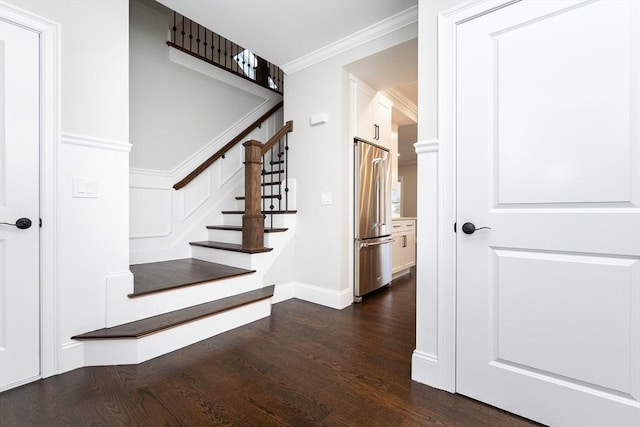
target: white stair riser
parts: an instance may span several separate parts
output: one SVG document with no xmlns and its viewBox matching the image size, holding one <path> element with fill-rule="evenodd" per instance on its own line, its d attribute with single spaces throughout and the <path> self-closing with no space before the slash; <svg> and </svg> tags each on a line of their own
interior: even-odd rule
<svg viewBox="0 0 640 427">
<path fill-rule="evenodd" d="M 229 243 L 242 244 L 242 232 L 233 230 L 225 230 L 210 229 L 208 232 L 208 240 L 212 241 Z M 269 248 L 272 247 L 270 243 L 273 237 L 272 237 L 274 233 L 264 233 L 264 246 Z"/>
<path fill-rule="evenodd" d="M 288 227 L 286 223 L 290 223 L 291 219 L 286 217 L 291 217 L 296 215 L 290 214 L 273 214 L 273 227 Z M 242 214 L 224 214 L 223 219 L 224 225 L 235 226 L 242 226 Z M 271 226 L 270 215 L 267 215 L 267 218 L 265 218 L 265 226 Z"/>
<path fill-rule="evenodd" d="M 227 230 L 209 229 L 208 232 L 208 240 L 213 241 L 240 244 L 242 243 L 242 231 Z"/>
<path fill-rule="evenodd" d="M 119 289 L 119 286 L 107 286 L 107 322 L 106 327 L 111 327 L 165 313 L 231 296 L 261 288 L 263 284 L 263 278 L 261 273 L 253 273 L 235 277 L 169 290 L 153 294 L 130 298 L 126 296 L 130 289 Z"/>
<path fill-rule="evenodd" d="M 274 199 L 264 199 L 264 205 L 262 200 L 260 206 L 261 210 L 271 210 L 270 206 L 273 205 L 275 210 L 287 210 L 291 208 L 291 203 L 288 203 L 283 196 L 282 200 Z M 245 200 L 235 200 L 235 210 L 244 211 L 245 205 Z"/>
<path fill-rule="evenodd" d="M 200 341 L 269 316 L 271 311 L 271 299 L 265 299 L 230 310 L 168 329 L 137 339 L 88 340 L 83 342 L 84 348 L 85 366 L 96 366 L 126 364 L 137 364 L 182 348 Z"/>
<path fill-rule="evenodd" d="M 218 263 L 246 269 L 252 269 L 252 254 L 210 248 L 198 246 L 192 246 L 191 249 L 193 258 L 205 261 Z"/>
</svg>

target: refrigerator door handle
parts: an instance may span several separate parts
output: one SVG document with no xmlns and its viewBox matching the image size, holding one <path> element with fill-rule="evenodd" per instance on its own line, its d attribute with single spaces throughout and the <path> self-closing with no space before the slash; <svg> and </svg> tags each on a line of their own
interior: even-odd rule
<svg viewBox="0 0 640 427">
<path fill-rule="evenodd" d="M 372 164 L 374 181 L 375 183 L 375 192 L 374 190 L 375 198 L 375 221 L 372 228 L 379 227 L 381 224 L 382 217 L 381 219 L 381 193 L 385 187 L 381 186 L 380 177 L 380 169 L 379 164 L 385 160 L 382 158 L 374 158 L 371 162 Z"/>
<path fill-rule="evenodd" d="M 384 241 L 372 243 L 361 243 L 360 246 L 361 250 L 362 248 L 378 246 L 394 242 L 396 241 L 393 239 L 389 239 Z"/>
</svg>

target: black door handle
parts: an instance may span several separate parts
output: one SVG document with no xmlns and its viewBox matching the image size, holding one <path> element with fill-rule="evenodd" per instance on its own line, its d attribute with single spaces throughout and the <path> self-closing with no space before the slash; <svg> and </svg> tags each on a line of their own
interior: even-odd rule
<svg viewBox="0 0 640 427">
<path fill-rule="evenodd" d="M 489 227 L 482 227 L 476 228 L 474 224 L 469 222 L 465 223 L 464 223 L 462 227 L 462 231 L 466 234 L 473 234 L 476 230 L 487 229 L 492 229 Z"/>
<path fill-rule="evenodd" d="M 27 229 L 31 227 L 32 223 L 32 221 L 28 218 L 23 217 L 16 220 L 15 224 L 8 223 L 4 222 L 0 222 L 0 225 L 8 225 L 17 227 L 19 229 Z"/>
</svg>

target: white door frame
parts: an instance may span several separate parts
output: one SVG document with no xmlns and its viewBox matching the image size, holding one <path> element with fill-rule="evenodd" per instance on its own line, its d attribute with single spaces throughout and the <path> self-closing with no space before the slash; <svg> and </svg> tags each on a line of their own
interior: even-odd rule
<svg viewBox="0 0 640 427">
<path fill-rule="evenodd" d="M 59 337 L 59 317 L 57 312 L 59 304 L 58 281 L 57 206 L 57 172 L 60 132 L 59 113 L 59 88 L 60 82 L 59 61 L 59 25 L 53 22 L 6 3 L 0 1 L 0 20 L 12 23 L 38 33 L 40 37 L 40 187 L 40 213 L 43 223 L 40 233 L 40 306 L 41 376 L 44 378 L 58 373 Z"/>
<path fill-rule="evenodd" d="M 514 3 L 521 0 L 473 0 L 440 13 L 438 18 L 438 140 L 422 141 L 415 144 L 418 160 L 418 254 L 427 254 L 420 257 L 417 270 L 416 333 L 416 348 L 412 357 L 412 380 L 451 392 L 456 392 L 456 258 L 456 235 L 453 228 L 456 217 L 456 61 L 456 36 L 457 26 L 469 20 Z"/>
</svg>

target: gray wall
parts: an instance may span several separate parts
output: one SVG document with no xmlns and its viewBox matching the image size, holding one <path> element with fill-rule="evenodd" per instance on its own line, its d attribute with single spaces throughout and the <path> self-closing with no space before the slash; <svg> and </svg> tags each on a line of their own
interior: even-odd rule
<svg viewBox="0 0 640 427">
<path fill-rule="evenodd" d="M 130 72 L 129 76 L 130 86 L 129 98 L 130 104 L 130 140 L 133 145 L 130 158 L 130 166 L 134 168 L 170 171 L 214 139 L 257 107 L 263 100 L 255 96 L 169 61 L 169 49 L 166 45 L 168 17 L 165 7 L 151 0 L 130 0 L 130 45 Z"/>
<path fill-rule="evenodd" d="M 341 54 L 287 76 L 287 86 L 284 103 L 285 120 L 294 120 L 296 127 L 290 138 L 291 176 L 297 179 L 297 216 L 295 277 L 297 282 L 334 291 L 349 289 L 350 271 L 353 261 L 351 254 L 353 240 L 350 228 L 352 223 L 350 194 L 353 144 L 349 139 L 349 79 L 345 66 L 360 59 L 415 38 L 418 26 L 414 24 L 392 32 Z M 328 115 L 328 123 L 313 127 L 309 126 L 309 116 L 325 111 Z M 322 192 L 332 192 L 333 203 L 329 205 L 320 205 Z"/>
<path fill-rule="evenodd" d="M 417 164 L 413 145 L 417 140 L 417 124 L 398 127 L 398 145 L 404 147 L 404 152 L 411 152 L 413 156 L 404 155 L 399 158 L 398 172 L 398 176 L 402 178 L 403 185 L 402 188 L 402 216 L 407 217 L 417 217 Z"/>
</svg>

